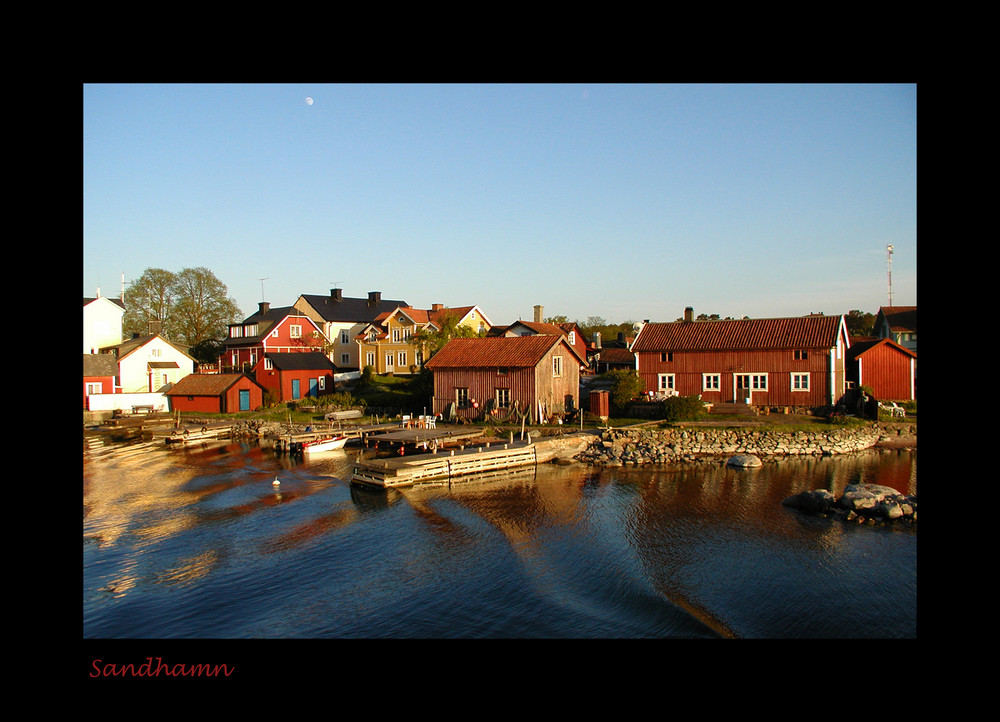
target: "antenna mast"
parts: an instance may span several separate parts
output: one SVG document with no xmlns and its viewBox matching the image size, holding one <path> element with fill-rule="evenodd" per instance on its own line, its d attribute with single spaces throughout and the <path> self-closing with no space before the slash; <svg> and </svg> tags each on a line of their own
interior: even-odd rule
<svg viewBox="0 0 1000 722">
<path fill-rule="evenodd" d="M 256 279 L 261 282 L 262 296 L 262 303 L 266 300 L 264 296 L 264 283 L 262 283 L 266 280 L 269 280 L 269 276 L 264 278 L 260 278 Z"/>
<path fill-rule="evenodd" d="M 892 299 L 892 291 L 891 268 L 893 251 L 894 249 L 892 243 L 887 246 L 887 260 L 888 282 L 888 306 L 892 307 L 893 304 Z"/>
</svg>

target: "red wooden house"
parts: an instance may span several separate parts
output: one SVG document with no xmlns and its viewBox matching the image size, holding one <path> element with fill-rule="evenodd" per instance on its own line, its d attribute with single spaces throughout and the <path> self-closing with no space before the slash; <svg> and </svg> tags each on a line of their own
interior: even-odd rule
<svg viewBox="0 0 1000 722">
<path fill-rule="evenodd" d="M 83 380 L 84 388 L 83 392 L 84 410 L 89 409 L 89 398 L 92 395 L 120 393 L 120 387 L 116 387 L 116 381 L 119 371 L 116 357 L 112 354 L 83 354 Z"/>
<path fill-rule="evenodd" d="M 171 411 L 203 412 L 210 413 L 232 413 L 240 411 L 252 411 L 262 407 L 264 388 L 244 373 L 232 374 L 191 374 L 184 377 L 165 392 L 170 402 Z"/>
<path fill-rule="evenodd" d="M 908 401 L 916 399 L 916 352 L 904 347 L 889 338 L 858 338 L 853 340 L 848 353 L 848 377 L 858 387 L 864 386 L 869 388 L 876 399 L 882 401 Z"/>
<path fill-rule="evenodd" d="M 814 315 L 789 318 L 694 321 L 692 308 L 687 308 L 683 321 L 667 323 L 645 323 L 630 348 L 636 357 L 636 369 L 643 381 L 645 391 L 656 396 L 680 395 L 685 396 L 700 395 L 704 402 L 721 403 L 741 402 L 757 406 L 819 407 L 836 404 L 846 390 L 846 358 L 850 344 L 843 316 Z"/>
<path fill-rule="evenodd" d="M 313 320 L 293 307 L 287 307 L 271 309 L 269 303 L 263 302 L 256 313 L 250 316 L 241 323 L 229 325 L 228 337 L 221 342 L 223 349 L 218 363 L 223 371 L 248 372 L 255 367 L 267 352 L 310 352 L 320 350 L 327 339 Z"/>
<path fill-rule="evenodd" d="M 569 344 L 566 335 L 545 335 L 510 337 L 460 338 L 451 340 L 424 365 L 434 376 L 433 414 L 445 414 L 452 405 L 458 417 L 474 419 L 484 412 L 494 410 L 499 414 L 509 413 L 513 408 L 522 413 L 529 412 L 532 422 L 575 410 L 579 405 L 579 389 L 580 367 L 586 363 Z"/>
<path fill-rule="evenodd" d="M 305 395 L 315 397 L 333 392 L 335 366 L 323 352 L 301 352 L 297 353 L 275 352 L 267 352 L 253 369 L 254 377 L 273 397 L 277 401 L 285 401 L 298 400 Z"/>
</svg>

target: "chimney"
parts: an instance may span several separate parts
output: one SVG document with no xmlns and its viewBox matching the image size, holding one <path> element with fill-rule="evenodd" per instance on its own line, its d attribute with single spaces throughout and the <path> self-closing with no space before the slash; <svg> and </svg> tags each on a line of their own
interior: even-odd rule
<svg viewBox="0 0 1000 722">
<path fill-rule="evenodd" d="M 534 305 L 534 322 L 541 323 L 543 318 L 543 305 Z"/>
<path fill-rule="evenodd" d="M 152 319 L 147 322 L 147 335 L 157 335 L 161 332 L 162 328 L 162 322 L 158 319 Z"/>
<path fill-rule="evenodd" d="M 693 322 L 694 319 L 693 314 L 693 307 L 689 306 L 685 308 L 684 315 L 684 321 L 688 323 Z"/>
<path fill-rule="evenodd" d="M 370 291 L 368 295 L 368 305 L 373 306 L 378 305 L 381 301 L 381 291 Z"/>
<path fill-rule="evenodd" d="M 440 311 L 444 309 L 444 305 L 440 303 L 433 303 L 432 306 L 431 310 L 435 312 Z"/>
<path fill-rule="evenodd" d="M 330 296 L 333 301 L 342 301 L 343 297 L 342 296 L 342 289 L 335 288 L 330 290 Z"/>
<path fill-rule="evenodd" d="M 261 315 L 264 315 L 268 313 L 270 307 L 269 302 L 261 302 L 257 305 L 259 305 L 259 309 L 258 313 Z"/>
<path fill-rule="evenodd" d="M 596 349 L 602 349 L 601 332 L 593 332 L 593 344 Z"/>
</svg>

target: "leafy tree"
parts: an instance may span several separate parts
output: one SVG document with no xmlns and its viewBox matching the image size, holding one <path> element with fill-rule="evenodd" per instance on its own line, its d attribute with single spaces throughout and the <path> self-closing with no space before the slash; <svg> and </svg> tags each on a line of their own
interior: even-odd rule
<svg viewBox="0 0 1000 722">
<path fill-rule="evenodd" d="M 631 401 L 643 392 L 643 383 L 637 372 L 630 369 L 618 369 L 607 372 L 607 376 L 611 381 L 609 399 L 613 407 L 619 412 L 624 410 Z"/>
<path fill-rule="evenodd" d="M 845 316 L 845 321 L 847 329 L 850 335 L 855 336 L 868 336 L 872 334 L 876 317 L 874 314 L 863 312 L 859 310 L 850 310 Z"/>
<path fill-rule="evenodd" d="M 411 345 L 423 350 L 425 362 L 431 358 L 453 338 L 474 338 L 483 335 L 468 326 L 459 324 L 460 318 L 455 314 L 447 313 L 442 316 L 440 321 L 441 327 L 436 330 L 425 328 L 411 335 L 409 341 Z"/>
<path fill-rule="evenodd" d="M 164 337 L 195 347 L 207 341 L 224 337 L 227 325 L 241 320 L 242 314 L 234 300 L 228 296 L 228 288 L 206 267 L 184 268 L 177 273 L 157 268 L 149 268 L 127 287 L 125 296 L 126 312 L 123 319 L 123 330 L 127 333 L 148 333 L 152 323 Z"/>
</svg>

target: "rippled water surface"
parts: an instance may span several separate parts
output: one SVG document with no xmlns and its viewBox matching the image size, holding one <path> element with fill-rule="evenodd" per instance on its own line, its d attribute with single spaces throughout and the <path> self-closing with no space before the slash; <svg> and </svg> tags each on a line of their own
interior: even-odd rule
<svg viewBox="0 0 1000 722">
<path fill-rule="evenodd" d="M 546 465 L 489 480 L 385 492 L 364 491 L 349 484 L 351 449 L 303 461 L 257 446 L 233 444 L 84 459 L 83 636 L 91 639 L 396 638 L 579 638 L 916 638 L 917 532 L 911 527 L 869 527 L 803 516 L 782 506 L 781 499 L 805 489 L 827 488 L 838 495 L 849 482 L 868 481 L 916 494 L 916 451 L 870 452 L 838 458 L 782 461 L 751 470 L 699 465 L 675 470 Z"/>
</svg>

